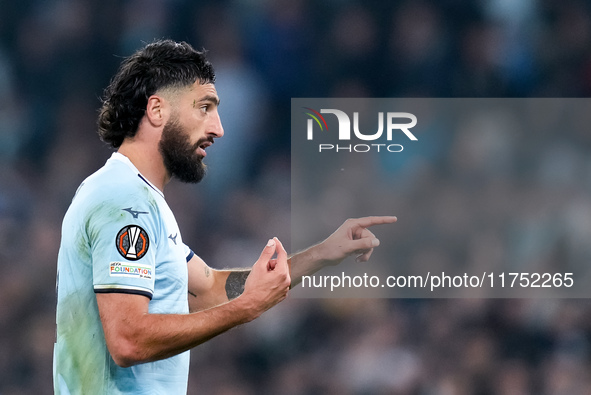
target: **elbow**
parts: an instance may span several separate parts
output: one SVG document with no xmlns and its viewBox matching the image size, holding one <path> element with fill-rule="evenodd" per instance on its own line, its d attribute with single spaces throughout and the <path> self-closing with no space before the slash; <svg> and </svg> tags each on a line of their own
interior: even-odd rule
<svg viewBox="0 0 591 395">
<path fill-rule="evenodd" d="M 145 362 L 141 357 L 138 348 L 132 342 L 121 339 L 119 339 L 115 345 L 108 346 L 109 352 L 113 360 L 119 367 L 126 368 Z"/>
<path fill-rule="evenodd" d="M 121 367 L 122 368 L 128 368 L 134 366 L 135 364 L 130 360 L 118 358 L 114 356 L 113 355 L 113 359 L 117 366 Z"/>
<path fill-rule="evenodd" d="M 122 368 L 128 368 L 133 366 L 139 363 L 135 361 L 131 358 L 126 357 L 121 355 L 111 354 L 112 358 L 116 365 L 117 365 Z"/>
</svg>

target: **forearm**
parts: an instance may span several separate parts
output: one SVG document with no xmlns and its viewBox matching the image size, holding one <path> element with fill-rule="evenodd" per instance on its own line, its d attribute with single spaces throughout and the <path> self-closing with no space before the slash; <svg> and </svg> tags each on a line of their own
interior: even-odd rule
<svg viewBox="0 0 591 395">
<path fill-rule="evenodd" d="M 136 314 L 132 308 L 125 316 L 124 321 L 114 322 L 109 326 L 104 327 L 109 350 L 116 363 L 125 367 L 141 363 L 163 359 L 173 356 L 190 349 L 238 325 L 251 321 L 261 313 L 250 306 L 248 302 L 239 298 L 224 304 L 191 314 L 152 314 L 147 313 Z"/>
<path fill-rule="evenodd" d="M 246 280 L 250 272 L 250 269 L 230 269 L 220 270 L 210 269 L 212 280 L 207 289 L 200 287 L 196 294 L 189 289 L 189 306 L 191 312 L 201 311 L 227 302 L 239 296 L 243 293 Z"/>
<path fill-rule="evenodd" d="M 291 256 L 288 260 L 288 264 L 290 268 L 291 288 L 300 283 L 303 276 L 310 275 L 321 269 L 325 266 L 336 263 L 323 258 L 322 246 L 319 244 L 308 248 Z M 217 295 L 216 300 L 219 302 L 225 302 L 233 299 L 241 295 L 244 290 L 244 285 L 250 272 L 250 269 L 228 269 L 224 270 L 214 270 L 214 275 L 216 279 L 216 291 L 211 294 Z"/>
<path fill-rule="evenodd" d="M 292 288 L 301 282 L 303 276 L 311 275 L 326 266 L 332 264 L 329 260 L 325 259 L 322 250 L 322 246 L 319 244 L 308 248 L 291 256 L 288 262 L 290 266 L 291 288 Z"/>
<path fill-rule="evenodd" d="M 138 362 L 144 362 L 163 359 L 173 356 L 197 346 L 234 327 L 250 321 L 259 315 L 249 312 L 237 300 L 205 310 L 187 315 L 146 315 L 144 324 L 140 326 L 146 328 L 141 333 L 151 333 L 137 346 L 138 354 L 137 358 Z"/>
</svg>

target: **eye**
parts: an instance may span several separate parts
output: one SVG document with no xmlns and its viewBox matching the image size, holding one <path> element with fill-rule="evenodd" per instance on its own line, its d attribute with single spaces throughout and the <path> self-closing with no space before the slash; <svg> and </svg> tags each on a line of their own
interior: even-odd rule
<svg viewBox="0 0 591 395">
<path fill-rule="evenodd" d="M 209 108 L 209 105 L 204 105 L 200 107 L 200 111 L 204 114 L 206 114 Z"/>
</svg>

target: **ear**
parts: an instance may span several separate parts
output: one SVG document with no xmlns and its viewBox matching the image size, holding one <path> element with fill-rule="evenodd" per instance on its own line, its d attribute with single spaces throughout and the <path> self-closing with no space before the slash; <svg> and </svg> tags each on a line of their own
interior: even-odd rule
<svg viewBox="0 0 591 395">
<path fill-rule="evenodd" d="M 148 98 L 145 114 L 148 121 L 152 126 L 157 127 L 164 125 L 166 118 L 166 113 L 164 100 L 161 96 L 153 95 Z"/>
</svg>

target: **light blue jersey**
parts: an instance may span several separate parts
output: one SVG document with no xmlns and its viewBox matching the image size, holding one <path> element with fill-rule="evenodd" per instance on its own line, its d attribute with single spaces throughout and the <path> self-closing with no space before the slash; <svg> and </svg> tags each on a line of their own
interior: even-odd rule
<svg viewBox="0 0 591 395">
<path fill-rule="evenodd" d="M 125 156 L 115 152 L 101 169 L 86 179 L 79 188 L 64 218 L 58 264 L 57 337 L 54 353 L 54 387 L 57 394 L 187 394 L 189 351 L 164 360 L 123 368 L 115 364 L 108 351 L 98 311 L 95 293 L 126 293 L 143 295 L 150 298 L 149 313 L 188 313 L 187 288 L 188 284 L 187 263 L 193 253 L 183 242 L 176 221 L 161 192 L 144 178 Z"/>
</svg>

